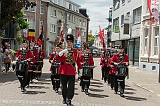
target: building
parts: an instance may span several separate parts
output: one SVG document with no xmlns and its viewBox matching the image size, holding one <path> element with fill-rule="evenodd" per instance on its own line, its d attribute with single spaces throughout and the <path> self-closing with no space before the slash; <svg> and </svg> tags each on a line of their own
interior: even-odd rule
<svg viewBox="0 0 160 106">
<path fill-rule="evenodd" d="M 122 45 L 126 48 L 125 51 L 128 52 L 129 56 L 130 64 L 134 65 L 138 65 L 139 61 L 139 50 L 140 40 L 141 22 L 142 4 L 142 0 L 113 0 L 112 17 L 112 33 L 111 38 L 112 44 L 117 45 Z"/>
<path fill-rule="evenodd" d="M 75 43 L 77 40 L 78 31 L 80 31 L 82 39 L 82 41 L 87 41 L 88 39 L 87 40 L 88 31 L 89 19 L 88 15 L 86 13 L 86 9 L 80 9 L 80 5 L 77 4 L 69 0 L 32 0 L 32 2 L 36 1 L 36 5 L 35 7 L 31 7 L 26 10 L 25 11 L 26 16 L 25 18 L 29 23 L 29 29 L 35 29 L 36 36 L 36 40 L 38 38 L 41 32 L 41 27 L 43 24 L 44 30 L 44 43 L 43 48 L 45 51 L 47 58 L 51 52 L 53 52 L 55 45 L 54 45 L 56 41 L 60 39 L 61 26 L 62 28 L 62 25 L 65 35 L 68 29 L 68 28 L 72 28 L 72 34 L 75 35 Z"/>
<path fill-rule="evenodd" d="M 157 25 L 154 23 L 150 21 L 150 14 L 148 8 L 148 4 L 147 0 L 143 0 L 142 13 L 142 25 L 141 23 L 142 27 L 141 32 L 142 32 L 140 42 L 141 42 L 140 45 L 140 60 L 139 67 L 142 69 L 149 71 L 154 71 L 159 72 L 159 64 L 157 63 L 160 63 L 159 57 L 160 55 L 159 48 L 160 44 L 159 41 L 159 37 L 160 31 L 159 33 L 160 28 L 159 30 L 159 25 Z"/>
</svg>

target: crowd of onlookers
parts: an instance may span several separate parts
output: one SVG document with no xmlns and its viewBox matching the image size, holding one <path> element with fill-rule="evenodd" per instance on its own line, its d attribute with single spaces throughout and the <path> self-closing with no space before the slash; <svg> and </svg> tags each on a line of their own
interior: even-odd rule
<svg viewBox="0 0 160 106">
<path fill-rule="evenodd" d="M 11 47 L 9 43 L 10 42 L 6 42 L 1 46 L 0 51 L 2 55 L 1 58 L 1 68 L 2 72 L 5 72 L 6 73 L 10 70 L 11 64 L 14 59 L 14 57 L 15 51 L 11 49 Z M 12 68 L 14 71 L 14 66 Z"/>
</svg>

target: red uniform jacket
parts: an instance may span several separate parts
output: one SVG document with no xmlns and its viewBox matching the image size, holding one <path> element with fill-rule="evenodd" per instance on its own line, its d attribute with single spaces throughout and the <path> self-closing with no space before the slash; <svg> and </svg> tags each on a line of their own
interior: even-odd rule
<svg viewBox="0 0 160 106">
<path fill-rule="evenodd" d="M 119 54 L 114 54 L 113 57 L 112 57 L 110 62 L 113 63 L 111 62 L 119 63 L 120 62 L 118 58 Z M 129 62 L 129 59 L 128 54 L 125 54 L 125 56 L 122 62 L 123 64 L 125 62 Z M 116 66 L 114 65 L 113 69 L 112 67 L 109 73 L 115 75 L 116 71 Z"/>
<path fill-rule="evenodd" d="M 107 55 L 106 58 L 103 53 L 101 56 L 100 62 L 101 64 L 102 69 L 104 66 L 109 67 L 110 65 L 110 60 Z"/>
<path fill-rule="evenodd" d="M 64 54 L 60 57 L 59 55 L 59 60 L 61 63 L 60 67 L 59 68 L 59 74 L 66 75 L 70 75 L 75 76 L 76 74 L 75 66 L 74 68 L 72 65 L 73 64 L 67 64 L 66 62 L 66 58 L 67 58 Z M 81 69 L 82 67 L 82 65 L 81 65 L 78 51 L 76 49 L 72 49 L 73 51 L 72 59 L 76 62 L 74 63 L 77 63 L 78 69 Z"/>
<path fill-rule="evenodd" d="M 40 53 L 38 53 L 38 48 L 34 50 L 33 53 L 35 57 L 35 58 L 37 61 L 39 57 L 40 61 L 44 61 L 43 60 L 45 56 L 44 57 L 44 52 L 41 48 L 40 50 Z"/>
<path fill-rule="evenodd" d="M 88 53 L 90 57 L 89 56 L 88 64 L 92 66 L 94 65 L 94 63 L 93 56 L 89 53 Z M 80 52 L 79 54 L 81 63 L 84 63 L 84 59 L 82 55 L 84 53 Z"/>
<path fill-rule="evenodd" d="M 53 62 L 51 63 L 54 64 L 54 61 L 51 60 L 57 59 L 58 64 L 59 62 L 59 57 L 57 53 L 56 52 L 55 50 L 54 52 L 50 54 L 49 61 Z M 52 69 L 53 68 L 50 68 L 50 72 Z"/>
<path fill-rule="evenodd" d="M 35 59 L 33 53 L 32 54 L 31 50 L 26 50 L 28 51 L 25 57 L 25 60 L 31 58 L 31 62 L 35 62 Z M 20 60 L 24 59 L 23 58 L 22 52 L 22 48 L 20 49 L 19 49 L 16 55 L 16 57 Z M 28 62 L 28 67 L 30 70 L 30 62 Z"/>
</svg>

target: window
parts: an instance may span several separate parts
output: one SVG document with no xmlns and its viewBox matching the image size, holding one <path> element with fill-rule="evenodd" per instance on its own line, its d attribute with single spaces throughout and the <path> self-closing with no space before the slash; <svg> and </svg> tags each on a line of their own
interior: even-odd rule
<svg viewBox="0 0 160 106">
<path fill-rule="evenodd" d="M 56 33 L 56 26 L 53 24 L 51 24 L 50 27 L 50 32 L 55 33 Z"/>
<path fill-rule="evenodd" d="M 40 13 L 43 14 L 44 12 L 44 6 L 41 1 Z"/>
<path fill-rule="evenodd" d="M 142 7 L 140 7 L 134 10 L 133 11 L 133 23 L 135 24 L 141 22 L 141 15 Z"/>
<path fill-rule="evenodd" d="M 120 6 L 120 0 L 113 0 L 113 4 L 114 10 L 118 9 Z"/>
<path fill-rule="evenodd" d="M 35 29 L 35 23 L 34 19 L 29 19 L 29 29 Z"/>
<path fill-rule="evenodd" d="M 71 19 L 71 14 L 68 14 L 68 21 L 72 20 Z"/>
<path fill-rule="evenodd" d="M 82 24 L 81 19 L 79 19 L 79 26 L 83 25 Z"/>
<path fill-rule="evenodd" d="M 76 18 L 77 17 L 73 16 L 73 22 L 75 23 Z"/>
<path fill-rule="evenodd" d="M 122 0 L 122 5 L 126 4 L 125 3 L 125 0 Z"/>
<path fill-rule="evenodd" d="M 144 34 L 145 39 L 144 40 L 145 42 L 144 45 L 145 43 L 144 48 L 144 54 L 149 54 L 147 53 L 148 49 L 148 42 L 149 30 L 150 29 L 146 28 L 145 27 L 144 32 L 145 36 Z"/>
<path fill-rule="evenodd" d="M 115 19 L 113 19 L 113 29 L 115 33 L 119 33 L 119 17 Z"/>
<path fill-rule="evenodd" d="M 124 23 L 124 15 L 122 15 L 121 18 L 121 25 L 125 24 Z"/>
<path fill-rule="evenodd" d="M 128 3 L 132 1 L 130 0 L 128 0 Z"/>
<path fill-rule="evenodd" d="M 74 4 L 73 6 L 73 11 L 76 11 Z"/>
<path fill-rule="evenodd" d="M 30 11 L 33 12 L 35 12 L 36 9 L 34 5 L 33 7 L 30 7 Z"/>
<path fill-rule="evenodd" d="M 155 35 L 154 42 L 154 55 L 158 55 L 158 45 L 159 39 L 158 41 L 159 37 L 159 27 L 155 27 L 154 30 L 154 37 Z"/>
<path fill-rule="evenodd" d="M 69 9 L 72 10 L 72 4 L 69 4 Z"/>
<path fill-rule="evenodd" d="M 58 16 L 57 15 L 57 10 L 54 10 L 54 17 Z"/>
</svg>

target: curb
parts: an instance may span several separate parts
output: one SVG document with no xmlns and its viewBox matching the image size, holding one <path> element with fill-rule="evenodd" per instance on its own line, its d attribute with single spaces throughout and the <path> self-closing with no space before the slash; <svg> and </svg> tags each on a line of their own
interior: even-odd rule
<svg viewBox="0 0 160 106">
<path fill-rule="evenodd" d="M 158 94 L 151 90 L 146 88 L 146 87 L 140 85 L 135 83 L 132 81 L 130 81 L 130 82 L 143 89 L 149 92 L 150 92 L 155 95 L 159 97 L 160 97 L 160 94 Z"/>
</svg>

